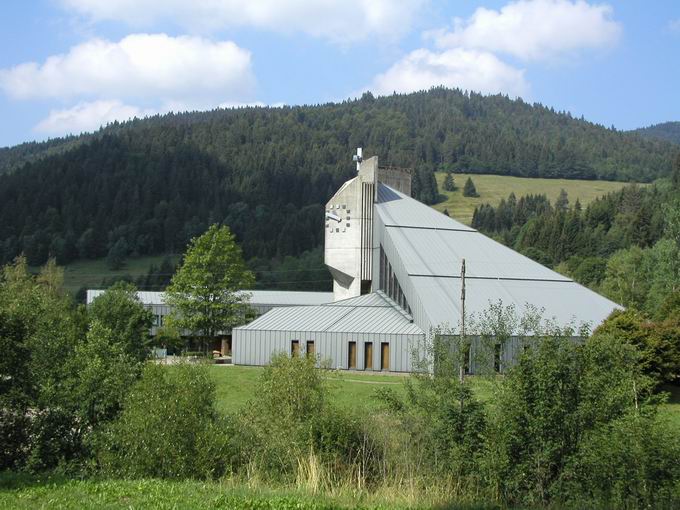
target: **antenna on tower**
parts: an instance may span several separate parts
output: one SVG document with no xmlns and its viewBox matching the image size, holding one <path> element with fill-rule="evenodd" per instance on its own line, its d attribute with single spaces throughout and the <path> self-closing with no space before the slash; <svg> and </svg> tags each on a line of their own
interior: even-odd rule
<svg viewBox="0 0 680 510">
<path fill-rule="evenodd" d="M 363 154 L 362 149 L 363 148 L 359 147 L 356 153 L 353 157 L 353 161 L 356 162 L 356 167 L 358 173 L 360 170 L 360 165 L 363 160 Z"/>
</svg>

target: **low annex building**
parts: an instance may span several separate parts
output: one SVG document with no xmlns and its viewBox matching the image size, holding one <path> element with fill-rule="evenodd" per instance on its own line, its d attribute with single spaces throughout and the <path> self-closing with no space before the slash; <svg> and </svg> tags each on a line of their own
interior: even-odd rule
<svg viewBox="0 0 680 510">
<path fill-rule="evenodd" d="M 334 302 L 312 307 L 283 307 L 272 310 L 244 326 L 235 328 L 232 333 L 233 363 L 265 366 L 276 351 L 291 354 L 312 353 L 334 368 L 408 372 L 412 370 L 412 352 L 427 339 L 433 329 L 443 325 L 456 326 L 461 315 L 462 260 L 466 260 L 466 316 L 480 314 L 493 302 L 512 304 L 520 311 L 528 304 L 542 310 L 543 316 L 563 325 L 588 323 L 593 327 L 601 323 L 618 305 L 568 278 L 555 272 L 412 198 L 410 174 L 404 169 L 379 167 L 377 157 L 362 161 L 360 149 L 357 155 L 357 176 L 345 183 L 325 206 L 325 261 L 332 274 Z M 517 349 L 510 344 L 500 347 L 500 366 L 510 363 Z"/>
</svg>

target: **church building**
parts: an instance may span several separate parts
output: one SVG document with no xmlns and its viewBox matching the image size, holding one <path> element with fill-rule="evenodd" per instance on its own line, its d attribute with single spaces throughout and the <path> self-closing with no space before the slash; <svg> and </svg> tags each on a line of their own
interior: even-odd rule
<svg viewBox="0 0 680 510">
<path fill-rule="evenodd" d="M 413 352 L 428 341 L 434 329 L 447 325 L 456 334 L 464 298 L 465 317 L 479 315 L 493 303 L 513 304 L 520 314 L 528 304 L 540 309 L 544 318 L 554 320 L 558 325 L 581 324 L 598 325 L 619 305 L 412 198 L 410 172 L 404 169 L 379 166 L 377 156 L 363 161 L 360 149 L 356 157 L 357 175 L 342 185 L 325 206 L 325 261 L 333 277 L 333 301 L 315 305 L 275 307 L 249 324 L 234 329 L 232 333 L 232 355 L 234 364 L 265 365 L 277 351 L 294 355 L 313 354 L 333 368 L 406 372 L 413 371 Z M 512 362 L 518 349 L 509 343 L 499 347 L 497 365 L 500 370 Z"/>
</svg>

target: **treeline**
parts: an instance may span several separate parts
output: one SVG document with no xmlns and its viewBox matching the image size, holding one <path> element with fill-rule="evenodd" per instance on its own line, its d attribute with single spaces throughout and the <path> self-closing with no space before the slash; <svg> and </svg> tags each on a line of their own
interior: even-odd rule
<svg viewBox="0 0 680 510">
<path fill-rule="evenodd" d="M 650 139 L 663 140 L 675 143 L 680 145 L 680 121 L 676 121 L 674 122 L 666 122 L 653 125 L 635 130 L 634 132 L 645 138 Z"/>
<path fill-rule="evenodd" d="M 597 199 L 584 208 L 577 201 L 572 204 L 564 191 L 553 205 L 544 195 L 517 198 L 512 194 L 496 207 L 484 205 L 475 209 L 472 226 L 497 238 L 509 246 L 546 265 L 551 266 L 598 291 L 625 306 L 633 306 L 654 315 L 667 297 L 680 287 L 680 155 L 675 161 L 675 168 L 671 178 L 648 187 L 632 185 Z"/>
<path fill-rule="evenodd" d="M 180 252 L 191 238 L 217 222 L 226 223 L 237 236 L 247 259 L 296 256 L 321 245 L 323 204 L 354 171 L 350 159 L 355 147 L 363 146 L 366 155 L 378 155 L 382 163 L 414 168 L 414 196 L 427 204 L 435 202 L 439 196 L 433 174 L 435 169 L 526 176 L 648 181 L 669 173 L 673 145 L 605 128 L 540 105 L 507 98 L 438 88 L 427 92 L 378 98 L 366 94 L 359 100 L 316 106 L 232 109 L 198 113 L 173 114 L 113 124 L 92 135 L 5 149 L 0 159 L 0 213 L 0 264 L 24 252 L 31 265 L 40 265 L 53 255 L 61 265 L 76 259 L 106 257 L 116 245 L 115 257 Z"/>
</svg>

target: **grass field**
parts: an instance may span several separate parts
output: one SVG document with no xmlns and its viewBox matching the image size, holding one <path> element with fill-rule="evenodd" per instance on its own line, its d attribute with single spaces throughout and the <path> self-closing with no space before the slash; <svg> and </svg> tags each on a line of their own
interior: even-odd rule
<svg viewBox="0 0 680 510">
<path fill-rule="evenodd" d="M 354 372 L 325 371 L 324 375 L 332 401 L 341 407 L 370 410 L 381 405 L 375 397 L 375 391 L 379 388 L 390 388 L 403 395 L 404 387 L 404 376 L 398 375 L 363 374 Z M 219 410 L 223 412 L 230 412 L 238 410 L 253 396 L 258 379 L 262 371 L 261 367 L 232 366 L 227 365 L 217 365 L 209 367 L 216 383 L 217 397 Z"/>
<path fill-rule="evenodd" d="M 388 495 L 378 497 L 365 493 L 345 493 L 322 496 L 301 491 L 262 489 L 228 481 L 218 482 L 153 480 L 70 480 L 58 477 L 40 478 L 5 472 L 0 474 L 0 508 L 21 510 L 36 509 L 78 510 L 83 509 L 178 509 L 283 510 L 380 509 L 418 509 L 435 508 L 439 510 L 498 509 L 498 505 L 473 504 L 469 505 L 453 504 L 436 501 L 396 501 Z"/>
<path fill-rule="evenodd" d="M 130 275 L 134 279 L 140 276 L 146 275 L 151 265 L 154 264 L 158 267 L 166 256 L 161 254 L 160 256 L 152 256 L 133 258 L 128 259 L 124 267 L 119 270 L 114 271 L 109 268 L 105 259 L 89 260 L 80 260 L 72 263 L 65 266 L 64 285 L 67 290 L 73 293 L 77 292 L 81 287 L 86 287 L 90 289 L 96 289 L 101 287 L 102 279 L 118 276 Z M 179 259 L 179 255 L 169 255 L 175 261 Z"/>
<path fill-rule="evenodd" d="M 470 225 L 475 207 L 486 203 L 497 205 L 501 199 L 505 199 L 513 191 L 517 197 L 529 194 L 545 194 L 553 203 L 563 188 L 567 191 L 570 203 L 574 203 L 577 197 L 584 206 L 598 197 L 621 188 L 627 184 L 622 182 L 581 180 L 527 178 L 493 175 L 463 174 L 454 174 L 454 179 L 458 189 L 453 192 L 444 192 L 443 183 L 446 173 L 435 173 L 440 193 L 447 199 L 433 206 L 436 210 L 443 212 L 445 208 L 451 217 Z M 468 177 L 471 177 L 480 196 L 479 198 L 463 197 L 462 192 L 463 187 Z"/>
<path fill-rule="evenodd" d="M 341 407 L 360 411 L 373 412 L 382 410 L 382 403 L 376 396 L 376 389 L 381 388 L 388 388 L 400 395 L 404 395 L 404 381 L 407 374 L 394 374 L 390 375 L 341 371 L 326 371 L 324 375 L 327 383 L 331 401 Z M 235 412 L 249 401 L 253 396 L 262 368 L 258 367 L 215 365 L 209 368 L 216 384 L 217 402 L 218 410 L 224 413 Z M 670 394 L 668 402 L 661 407 L 660 412 L 665 416 L 680 430 L 680 387 L 667 385 L 662 389 Z M 482 401 L 490 400 L 494 389 L 493 380 L 473 376 L 470 380 L 476 396 Z"/>
</svg>

